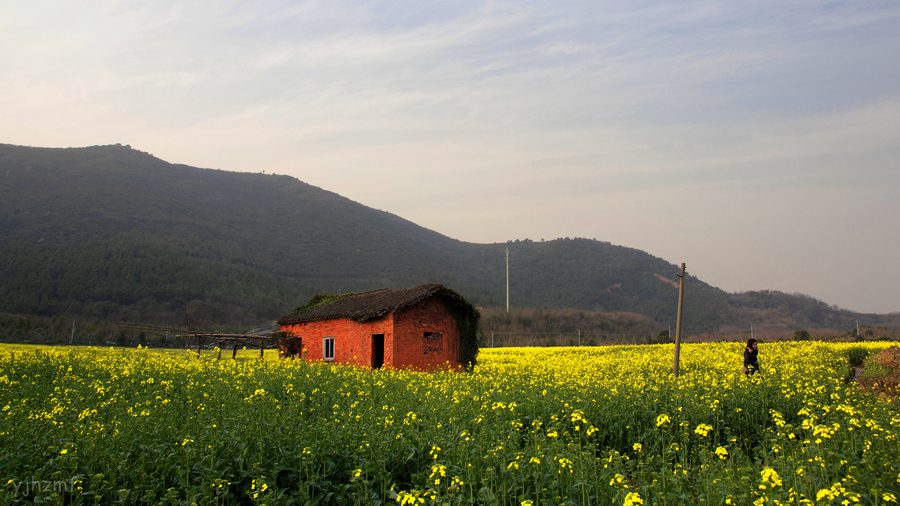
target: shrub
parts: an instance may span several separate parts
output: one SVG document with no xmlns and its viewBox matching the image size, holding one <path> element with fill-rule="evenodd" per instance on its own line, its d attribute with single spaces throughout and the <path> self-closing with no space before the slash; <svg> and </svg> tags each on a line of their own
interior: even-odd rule
<svg viewBox="0 0 900 506">
<path fill-rule="evenodd" d="M 812 338 L 811 337 L 808 331 L 804 329 L 799 329 L 795 331 L 794 336 L 794 340 L 797 341 L 808 341 Z"/>
<path fill-rule="evenodd" d="M 854 347 L 846 350 L 846 352 L 850 365 L 856 367 L 860 367 L 864 364 L 866 359 L 870 356 L 871 352 L 868 349 L 860 347 Z"/>
</svg>

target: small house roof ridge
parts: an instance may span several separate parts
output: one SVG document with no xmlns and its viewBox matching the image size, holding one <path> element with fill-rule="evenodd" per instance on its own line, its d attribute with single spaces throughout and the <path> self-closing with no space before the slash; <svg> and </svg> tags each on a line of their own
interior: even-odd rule
<svg viewBox="0 0 900 506">
<path fill-rule="evenodd" d="M 358 292 L 350 294 L 345 294 L 342 296 L 348 297 L 365 295 L 370 294 L 387 291 L 391 291 L 387 288 L 378 288 L 380 289 L 376 289 L 364 292 Z"/>
</svg>

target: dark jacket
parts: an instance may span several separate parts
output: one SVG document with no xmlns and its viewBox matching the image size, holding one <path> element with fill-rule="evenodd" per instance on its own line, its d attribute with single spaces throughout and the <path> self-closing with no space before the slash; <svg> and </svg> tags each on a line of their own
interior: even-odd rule
<svg viewBox="0 0 900 506">
<path fill-rule="evenodd" d="M 752 349 L 745 347 L 744 352 L 744 366 L 747 367 L 749 373 L 751 374 L 759 369 L 758 358 L 758 349 Z"/>
</svg>

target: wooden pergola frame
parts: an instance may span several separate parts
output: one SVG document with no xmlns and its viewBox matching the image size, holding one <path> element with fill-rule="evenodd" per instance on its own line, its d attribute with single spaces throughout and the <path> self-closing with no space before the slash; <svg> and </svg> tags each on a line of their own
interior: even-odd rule
<svg viewBox="0 0 900 506">
<path fill-rule="evenodd" d="M 236 358 L 237 351 L 240 346 L 251 347 L 258 347 L 260 352 L 260 357 L 263 357 L 265 349 L 277 347 L 279 340 L 287 332 L 279 331 L 273 331 L 255 334 L 232 334 L 210 333 L 201 333 L 179 334 L 176 337 L 195 339 L 197 344 L 197 355 L 200 356 L 204 344 L 215 346 L 218 350 L 217 359 L 221 359 L 222 348 L 232 347 L 232 359 Z"/>
<path fill-rule="evenodd" d="M 239 346 L 252 347 L 258 347 L 260 351 L 260 357 L 263 357 L 265 349 L 278 347 L 279 341 L 287 332 L 278 330 L 262 331 L 242 334 L 220 333 L 192 332 L 187 329 L 173 327 L 124 323 L 117 323 L 118 327 L 134 330 L 146 330 L 158 332 L 174 332 L 174 338 L 186 338 L 192 341 L 196 341 L 198 357 L 200 356 L 204 344 L 213 345 L 218 349 L 217 359 L 221 359 L 221 352 L 223 348 L 231 346 L 233 350 L 231 358 L 236 359 L 237 350 Z"/>
</svg>

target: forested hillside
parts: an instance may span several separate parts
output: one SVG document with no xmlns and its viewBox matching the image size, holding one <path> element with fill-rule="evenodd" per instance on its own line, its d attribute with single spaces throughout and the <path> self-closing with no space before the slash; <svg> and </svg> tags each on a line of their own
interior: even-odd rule
<svg viewBox="0 0 900 506">
<path fill-rule="evenodd" d="M 638 250 L 589 239 L 560 239 L 544 242 L 520 241 L 491 244 L 464 243 L 286 176 L 229 172 L 171 164 L 124 145 L 55 149 L 0 145 L 0 313 L 81 316 L 98 319 L 197 325 L 254 324 L 280 317 L 317 292 L 357 292 L 380 288 L 402 288 L 434 281 L 451 287 L 480 307 L 505 304 L 505 248 L 510 250 L 510 301 L 513 306 L 552 309 L 568 307 L 601 312 L 627 312 L 645 315 L 664 328 L 675 325 L 678 266 Z M 689 276 L 685 305 L 685 328 L 699 330 L 743 324 L 761 314 L 775 315 L 784 324 L 847 326 L 858 316 L 839 311 L 813 299 L 786 295 L 773 302 L 773 292 L 731 295 Z"/>
</svg>

